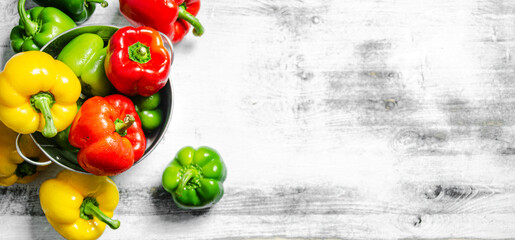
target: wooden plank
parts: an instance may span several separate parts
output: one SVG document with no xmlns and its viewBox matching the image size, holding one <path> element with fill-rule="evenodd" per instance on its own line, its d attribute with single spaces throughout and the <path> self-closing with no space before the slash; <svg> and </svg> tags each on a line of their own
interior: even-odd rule
<svg viewBox="0 0 515 240">
<path fill-rule="evenodd" d="M 315 215 L 295 217 L 274 216 L 270 217 L 241 216 L 237 218 L 221 216 L 214 222 L 208 220 L 211 216 L 192 216 L 186 217 L 176 222 L 168 216 L 129 216 L 124 218 L 124 222 L 119 229 L 115 231 L 107 229 L 101 238 L 108 239 L 131 239 L 135 238 L 156 239 L 175 237 L 186 239 L 294 239 L 392 239 L 386 236 L 396 236 L 400 238 L 437 239 L 474 239 L 481 238 L 510 239 L 513 234 L 505 232 L 510 228 L 512 220 L 508 214 L 491 215 L 480 217 L 476 215 L 444 215 L 417 217 L 419 216 L 404 216 L 396 215 L 359 215 L 355 216 L 335 215 Z M 5 231 L 3 235 L 4 239 L 24 238 L 39 239 L 61 239 L 59 235 L 51 228 L 44 217 L 8 216 L 3 218 L 9 223 L 0 228 Z M 20 227 L 27 226 L 33 227 L 28 232 L 26 227 Z M 241 227 L 241 222 L 246 222 L 245 227 Z M 166 225 L 154 224 L 167 222 Z M 314 227 L 313 222 L 320 223 Z M 334 225 L 335 221 L 342 225 Z"/>
<path fill-rule="evenodd" d="M 427 186 L 417 183 L 412 183 L 399 190 L 395 196 L 376 198 L 364 189 L 348 189 L 337 186 L 291 186 L 227 188 L 227 194 L 220 203 L 211 209 L 198 211 L 187 211 L 179 209 L 173 205 L 170 195 L 158 186 L 152 187 L 144 186 L 132 189 L 121 189 L 121 201 L 115 215 L 128 228 L 121 228 L 116 232 L 109 230 L 105 233 L 107 239 L 116 239 L 139 237 L 161 238 L 166 237 L 178 237 L 190 239 L 237 238 L 266 237 L 349 238 L 382 238 L 386 236 L 432 238 L 457 237 L 457 238 L 478 237 L 504 238 L 513 234 L 509 227 L 515 211 L 512 203 L 515 199 L 515 187 L 506 189 L 460 185 L 456 186 L 434 185 Z M 56 236 L 53 228 L 48 228 L 37 200 L 37 188 L 14 186 L 0 193 L 3 197 L 0 203 L 0 215 L 10 218 L 13 222 L 21 225 L 30 222 L 32 230 L 45 236 Z M 2 232 L 9 232 L 12 225 L 5 225 Z"/>
</svg>

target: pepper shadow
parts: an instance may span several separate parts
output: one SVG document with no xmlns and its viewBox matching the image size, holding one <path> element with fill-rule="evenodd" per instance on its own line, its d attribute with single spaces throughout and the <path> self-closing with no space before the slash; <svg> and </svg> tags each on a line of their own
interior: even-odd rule
<svg viewBox="0 0 515 240">
<path fill-rule="evenodd" d="M 180 208 L 175 205 L 172 195 L 165 190 L 160 185 L 155 191 L 151 193 L 151 201 L 154 208 L 156 214 L 162 219 L 166 221 L 180 222 L 189 221 L 193 220 L 199 217 L 206 215 L 210 210 L 210 208 L 200 209 L 193 209 L 189 210 Z"/>
<path fill-rule="evenodd" d="M 12 197 L 12 201 L 18 201 L 17 203 L 13 203 L 14 214 L 21 216 L 25 216 L 29 217 L 28 224 L 30 239 L 65 239 L 60 234 L 56 232 L 50 224 L 49 224 L 41 207 L 39 199 L 39 179 L 34 182 L 27 184 L 18 184 L 11 186 L 8 190 L 10 191 L 2 197 Z"/>
<path fill-rule="evenodd" d="M 30 221 L 30 228 L 31 230 L 30 235 L 30 239 L 38 240 L 53 239 L 65 239 L 55 230 L 53 228 L 48 222 L 45 216 L 41 216 L 31 216 Z"/>
<path fill-rule="evenodd" d="M 194 50 L 196 46 L 195 41 L 195 39 L 186 39 L 189 38 L 196 38 L 190 33 L 184 37 L 186 38 L 177 43 L 173 44 L 174 50 L 174 54 L 185 55 L 191 54 Z"/>
</svg>

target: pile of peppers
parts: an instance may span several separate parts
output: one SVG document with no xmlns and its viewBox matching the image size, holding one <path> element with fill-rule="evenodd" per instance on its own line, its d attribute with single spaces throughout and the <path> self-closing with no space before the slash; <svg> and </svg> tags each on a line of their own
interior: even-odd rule
<svg viewBox="0 0 515 240">
<path fill-rule="evenodd" d="M 85 22 L 91 17 L 97 6 L 107 7 L 109 3 L 105 0 L 34 0 L 39 6 L 26 11 L 25 6 L 26 0 L 18 0 L 18 11 L 20 18 L 19 25 L 13 28 L 10 34 L 10 41 L 12 49 L 16 52 L 38 50 L 52 39 L 61 33 Z M 200 36 L 205 32 L 204 27 L 196 17 L 200 9 L 200 0 L 157 0 L 153 1 L 133 0 L 119 0 L 120 7 L 120 11 L 125 18 L 134 26 L 138 27 L 145 26 L 150 27 L 168 36 L 175 43 L 181 42 L 193 25 L 193 35 Z"/>
<path fill-rule="evenodd" d="M 196 16 L 200 8 L 200 0 L 119 0 L 121 13 L 133 26 L 122 27 L 112 35 L 106 44 L 100 36 L 92 33 L 84 33 L 70 40 L 55 58 L 38 50 L 61 33 L 85 22 L 91 17 L 97 5 L 108 7 L 107 0 L 33 0 L 40 6 L 25 10 L 25 0 L 19 0 L 17 6 L 20 19 L 19 24 L 12 29 L 10 36 L 12 49 L 18 54 L 9 59 L 0 75 L 0 153 L 0 186 L 9 186 L 16 183 L 28 183 L 34 180 L 45 166 L 32 165 L 28 161 L 47 162 L 48 158 L 35 144 L 28 134 L 40 132 L 42 136 L 52 139 L 60 149 L 77 155 L 77 162 L 89 175 L 63 170 L 56 177 L 43 182 L 39 190 L 40 203 L 47 220 L 57 232 L 67 239 L 98 239 L 107 226 L 116 230 L 120 225 L 120 221 L 111 219 L 119 200 L 119 193 L 116 185 L 109 177 L 125 172 L 144 156 L 147 145 L 146 135 L 162 127 L 161 90 L 169 79 L 172 56 L 165 46 L 161 33 L 165 35 L 175 43 L 181 42 L 192 27 L 194 36 L 201 36 L 205 29 Z M 171 199 L 181 209 L 197 209 L 211 207 L 222 198 L 227 171 L 224 161 L 216 150 L 209 147 L 192 148 L 188 146 L 181 149 L 162 173 L 161 182 L 164 189 L 170 193 Z M 23 154 L 27 162 L 18 154 Z"/>
</svg>

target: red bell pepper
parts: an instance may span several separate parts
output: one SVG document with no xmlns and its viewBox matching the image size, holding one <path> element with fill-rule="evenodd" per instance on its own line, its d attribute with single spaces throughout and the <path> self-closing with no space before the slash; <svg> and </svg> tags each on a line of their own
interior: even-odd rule
<svg viewBox="0 0 515 240">
<path fill-rule="evenodd" d="M 142 157 L 146 148 L 146 139 L 143 132 L 140 119 L 137 114 L 134 105 L 130 99 L 120 94 L 116 94 L 104 97 L 95 96 L 85 101 L 76 116 L 70 128 L 69 139 L 70 144 L 80 149 L 77 156 L 78 161 L 81 167 L 92 174 L 104 176 L 110 176 L 119 174 L 127 170 L 137 161 Z"/>
<path fill-rule="evenodd" d="M 186 20 L 182 19 L 179 18 L 174 24 L 174 30 L 173 34 L 172 43 L 175 43 L 180 42 L 189 31 L 190 27 L 190 25 Z M 175 2 L 180 5 L 178 6 L 181 8 L 185 8 L 187 12 L 189 12 L 191 15 L 196 16 L 199 11 L 200 7 L 200 0 L 175 0 Z"/>
<path fill-rule="evenodd" d="M 198 19 L 191 13 L 195 11 L 187 11 L 186 8 L 189 8 L 192 3 L 199 2 L 199 0 L 183 1 L 185 0 L 119 0 L 121 14 L 134 26 L 149 26 L 163 33 L 172 39 L 174 33 L 176 20 L 181 19 L 189 23 L 194 27 L 193 34 L 196 36 L 201 36 L 204 32 L 204 28 Z M 187 2 L 185 6 L 179 7 L 185 2 Z"/>
<path fill-rule="evenodd" d="M 164 45 L 160 33 L 153 29 L 148 27 L 140 27 L 136 28 L 128 26 L 120 29 L 112 35 L 108 44 L 105 62 L 105 71 L 109 80 L 118 91 L 126 95 L 131 96 L 139 95 L 146 96 L 150 96 L 158 92 L 167 82 L 170 69 L 171 61 L 170 55 Z"/>
</svg>

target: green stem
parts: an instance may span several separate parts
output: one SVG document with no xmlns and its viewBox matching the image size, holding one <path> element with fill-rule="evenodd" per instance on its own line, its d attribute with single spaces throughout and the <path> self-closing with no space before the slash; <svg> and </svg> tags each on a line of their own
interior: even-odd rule
<svg viewBox="0 0 515 240">
<path fill-rule="evenodd" d="M 26 0 L 19 0 L 18 5 L 18 12 L 20 16 L 21 23 L 23 24 L 25 31 L 28 36 L 33 36 L 37 33 L 38 29 L 38 24 L 35 22 L 29 19 L 25 9 L 25 4 Z"/>
<path fill-rule="evenodd" d="M 98 207 L 98 203 L 95 198 L 87 197 L 83 200 L 82 206 L 81 204 L 80 208 L 81 214 L 81 218 L 85 218 L 85 219 L 89 220 L 93 218 L 93 216 L 105 223 L 112 229 L 118 229 L 120 225 L 120 221 L 118 220 L 114 220 L 109 217 L 102 212 Z"/>
<path fill-rule="evenodd" d="M 150 47 L 145 45 L 141 42 L 137 42 L 128 47 L 129 59 L 130 59 L 135 62 L 142 63 L 146 63 L 151 60 L 151 58 Z"/>
<path fill-rule="evenodd" d="M 136 55 L 138 59 L 143 59 L 147 58 L 147 57 L 149 53 L 147 49 L 143 46 L 139 47 L 135 50 L 135 55 Z"/>
<path fill-rule="evenodd" d="M 185 171 L 182 176 L 178 186 L 175 192 L 178 196 L 182 196 L 182 192 L 186 186 L 190 179 L 198 174 L 198 171 L 195 169 L 190 168 Z"/>
<path fill-rule="evenodd" d="M 101 6 L 102 7 L 104 8 L 108 6 L 108 2 L 104 0 L 85 0 L 85 2 L 86 4 L 91 3 L 99 3 Z"/>
<path fill-rule="evenodd" d="M 54 98 L 50 93 L 46 92 L 41 92 L 31 96 L 30 100 L 31 104 L 37 111 L 41 112 L 45 120 L 45 125 L 42 131 L 42 135 L 48 138 L 54 137 L 58 133 L 54 123 L 52 114 L 50 109 L 54 102 L 55 102 Z"/>
<path fill-rule="evenodd" d="M 117 119 L 115 121 L 115 131 L 123 137 L 123 136 L 127 135 L 127 129 L 130 128 L 135 121 L 135 119 L 133 115 L 127 114 L 123 120 Z"/>
<path fill-rule="evenodd" d="M 204 28 L 198 19 L 190 13 L 186 11 L 186 9 L 182 4 L 180 7 L 179 5 L 179 10 L 178 19 L 182 19 L 186 21 L 191 24 L 194 28 L 193 31 L 192 31 L 195 36 L 199 36 L 203 35 L 204 31 Z"/>
<path fill-rule="evenodd" d="M 23 163 L 18 164 L 16 169 L 15 172 L 16 176 L 17 176 L 20 178 L 33 175 L 37 172 L 37 166 L 35 165 L 33 165 L 25 161 L 21 162 Z M 36 161 L 38 160 L 36 159 L 31 159 Z"/>
</svg>

